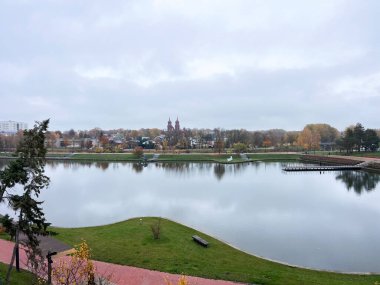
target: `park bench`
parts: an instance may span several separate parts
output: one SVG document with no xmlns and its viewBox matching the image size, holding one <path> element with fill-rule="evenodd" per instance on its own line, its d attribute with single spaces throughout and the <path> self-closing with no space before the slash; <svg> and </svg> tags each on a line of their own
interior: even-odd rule
<svg viewBox="0 0 380 285">
<path fill-rule="evenodd" d="M 207 241 L 196 235 L 192 236 L 192 239 L 199 244 L 205 247 L 209 247 L 208 246 L 209 243 Z"/>
</svg>

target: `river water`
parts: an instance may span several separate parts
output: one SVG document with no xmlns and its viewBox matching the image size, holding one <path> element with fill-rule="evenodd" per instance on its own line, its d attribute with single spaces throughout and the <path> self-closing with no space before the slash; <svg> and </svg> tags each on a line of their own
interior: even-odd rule
<svg viewBox="0 0 380 285">
<path fill-rule="evenodd" d="M 225 165 L 206 163 L 152 163 L 145 167 L 130 163 L 98 163 L 52 162 L 46 166 L 46 174 L 52 179 L 48 189 L 43 190 L 40 198 L 45 201 L 43 207 L 49 222 L 56 226 L 75 227 L 101 225 L 141 216 L 159 216 L 171 219 L 190 226 L 220 239 L 249 253 L 299 266 L 347 272 L 380 272 L 380 185 L 380 175 L 357 171 L 331 172 L 286 173 L 282 170 L 283 164 L 278 162 L 263 162 L 233 165 Z M 1 213 L 12 213 L 4 205 L 0 205 Z"/>
</svg>

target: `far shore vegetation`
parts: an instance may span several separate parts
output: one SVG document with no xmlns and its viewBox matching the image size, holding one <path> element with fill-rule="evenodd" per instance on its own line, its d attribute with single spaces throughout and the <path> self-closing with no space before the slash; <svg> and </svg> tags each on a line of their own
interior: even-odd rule
<svg viewBox="0 0 380 285">
<path fill-rule="evenodd" d="M 339 131 L 331 125 L 320 123 L 306 125 L 302 130 L 288 131 L 281 129 L 274 129 L 259 131 L 250 131 L 243 129 L 235 129 L 227 130 L 219 128 L 209 129 L 181 128 L 178 121 L 174 127 L 169 121 L 166 129 L 151 128 L 136 130 L 123 129 L 105 130 L 98 128 L 89 130 L 47 131 L 45 139 L 45 144 L 51 157 L 65 156 L 69 153 L 99 153 L 104 154 L 123 153 L 148 153 L 157 152 L 163 154 L 194 153 L 204 153 L 227 154 L 281 152 L 306 152 L 323 151 L 344 153 L 348 154 L 366 152 L 375 152 L 379 149 L 380 129 L 365 128 L 360 122 L 347 127 L 344 131 Z M 13 152 L 17 144 L 22 138 L 23 131 L 9 133 L 0 133 L 0 157 L 2 152 Z M 119 158 L 109 157 L 110 161 Z M 132 160 L 133 156 L 127 159 Z"/>
</svg>

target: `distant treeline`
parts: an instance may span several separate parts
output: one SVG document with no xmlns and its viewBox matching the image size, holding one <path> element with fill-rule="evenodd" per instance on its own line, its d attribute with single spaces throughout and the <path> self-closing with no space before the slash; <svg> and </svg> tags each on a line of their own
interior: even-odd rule
<svg viewBox="0 0 380 285">
<path fill-rule="evenodd" d="M 308 124 L 300 131 L 286 131 L 282 129 L 276 129 L 257 131 L 250 131 L 243 129 L 237 129 L 227 130 L 218 128 L 212 129 L 192 129 L 184 128 L 175 133 L 155 128 L 135 130 L 118 129 L 112 130 L 103 130 L 99 128 L 88 130 L 49 131 L 46 135 L 46 144 L 51 149 L 70 149 L 103 152 L 121 152 L 127 149 L 133 149 L 138 146 L 145 148 L 164 150 L 169 149 L 202 149 L 207 148 L 217 152 L 221 152 L 228 148 L 236 148 L 240 152 L 250 150 L 270 149 L 277 150 L 340 150 L 349 152 L 356 151 L 376 151 L 379 147 L 380 130 L 367 129 L 359 123 L 348 127 L 342 132 L 327 124 Z M 0 135 L 0 151 L 13 150 L 24 134 L 20 132 L 12 135 Z"/>
</svg>

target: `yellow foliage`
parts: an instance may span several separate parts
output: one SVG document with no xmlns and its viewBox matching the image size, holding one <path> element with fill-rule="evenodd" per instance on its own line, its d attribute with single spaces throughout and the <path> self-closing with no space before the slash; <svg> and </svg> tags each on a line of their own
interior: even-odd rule
<svg viewBox="0 0 380 285">
<path fill-rule="evenodd" d="M 188 281 L 186 276 L 182 275 L 178 280 L 178 281 L 177 285 L 190 285 L 190 283 Z M 166 279 L 166 285 L 173 285 L 173 283 Z"/>
<path fill-rule="evenodd" d="M 81 284 L 87 282 L 91 282 L 94 278 L 95 272 L 95 268 L 93 263 L 90 259 L 90 249 L 86 242 L 82 241 L 79 245 L 75 246 L 75 252 L 68 260 L 60 259 L 57 265 L 53 267 L 52 276 L 55 284 L 63 285 L 74 284 Z"/>
</svg>

